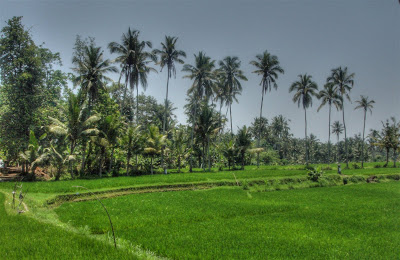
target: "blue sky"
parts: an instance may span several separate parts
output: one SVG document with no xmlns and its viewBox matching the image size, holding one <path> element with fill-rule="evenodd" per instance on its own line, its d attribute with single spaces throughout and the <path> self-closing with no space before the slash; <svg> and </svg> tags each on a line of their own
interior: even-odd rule
<svg viewBox="0 0 400 260">
<path fill-rule="evenodd" d="M 24 16 L 23 23 L 30 29 L 36 43 L 43 43 L 54 52 L 60 52 L 64 65 L 62 69 L 69 73 L 71 66 L 72 50 L 76 35 L 95 37 L 96 43 L 104 48 L 106 57 L 113 59 L 106 47 L 110 41 L 119 41 L 121 36 L 129 27 L 140 30 L 142 39 L 152 41 L 154 47 L 159 49 L 165 35 L 179 36 L 178 47 L 188 54 L 186 62 L 192 64 L 194 60 L 193 54 L 203 51 L 217 61 L 229 55 L 238 56 L 242 62 L 242 69 L 249 80 L 243 83 L 243 92 L 238 104 L 234 104 L 232 108 L 234 129 L 245 124 L 249 125 L 259 114 L 261 95 L 260 78 L 255 74 L 249 62 L 266 50 L 278 57 L 285 72 L 278 80 L 278 90 L 267 94 L 264 102 L 263 115 L 268 118 L 281 114 L 291 120 L 290 126 L 295 136 L 304 137 L 304 112 L 292 102 L 292 94 L 288 93 L 289 86 L 297 79 L 297 75 L 306 73 L 311 74 L 321 89 L 332 69 L 341 66 L 347 66 L 350 72 L 355 72 L 355 85 L 351 95 L 353 103 L 345 103 L 348 136 L 362 131 L 362 110 L 354 111 L 355 101 L 363 94 L 377 101 L 372 115 L 367 116 L 367 128 L 381 128 L 381 121 L 393 116 L 400 118 L 400 3 L 394 0 L 317 0 L 211 1 L 163 1 L 159 0 L 137 1 L 0 1 L 0 20 L 4 26 L 6 20 L 14 16 Z M 186 119 L 183 113 L 186 91 L 191 84 L 190 80 L 182 78 L 183 74 L 178 66 L 176 79 L 170 80 L 170 98 L 177 108 L 176 113 L 180 122 L 185 123 Z M 328 107 L 316 112 L 320 102 L 315 99 L 313 106 L 308 112 L 308 132 L 316 134 L 321 141 L 326 141 L 328 136 Z M 149 74 L 149 85 L 145 94 L 154 96 L 161 102 L 165 95 L 167 73 Z M 340 112 L 334 112 L 332 121 L 341 119 Z M 118 74 L 108 75 L 117 80 Z"/>
</svg>

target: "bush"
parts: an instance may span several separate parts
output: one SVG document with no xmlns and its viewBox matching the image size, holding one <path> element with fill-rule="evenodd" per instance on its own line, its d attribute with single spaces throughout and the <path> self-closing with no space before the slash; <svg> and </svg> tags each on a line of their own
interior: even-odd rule
<svg viewBox="0 0 400 260">
<path fill-rule="evenodd" d="M 313 170 L 309 171 L 308 175 L 308 179 L 314 182 L 316 182 L 322 177 L 323 173 L 323 171 L 321 170 Z"/>
<path fill-rule="evenodd" d="M 313 166 L 309 165 L 308 165 L 304 167 L 305 170 L 314 171 L 316 170 Z"/>
<path fill-rule="evenodd" d="M 377 164 L 373 167 L 376 168 L 382 168 L 382 165 L 378 164 Z"/>
<path fill-rule="evenodd" d="M 361 166 L 359 164 L 355 163 L 352 164 L 353 169 L 361 169 Z"/>
</svg>

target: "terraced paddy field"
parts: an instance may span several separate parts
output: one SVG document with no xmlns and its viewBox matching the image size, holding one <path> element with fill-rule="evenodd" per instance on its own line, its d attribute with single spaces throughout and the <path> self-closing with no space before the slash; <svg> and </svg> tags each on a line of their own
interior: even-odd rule
<svg viewBox="0 0 400 260">
<path fill-rule="evenodd" d="M 344 170 L 341 177 L 333 170 L 325 170 L 323 176 L 316 181 L 309 180 L 306 171 L 299 166 L 248 168 L 244 171 L 157 175 L 51 182 L 22 183 L 23 189 L 27 193 L 24 200 L 26 212 L 19 214 L 11 207 L 13 183 L 0 183 L 0 252 L 6 252 L 4 259 L 46 259 L 50 258 L 63 259 L 236 259 L 396 259 L 400 259 L 400 170 L 396 168 L 375 168 L 371 165 L 365 169 Z M 99 197 L 108 210 L 114 225 L 118 248 L 114 250 L 108 218 L 95 197 Z M 75 186 L 83 186 L 90 189 L 92 193 Z"/>
</svg>

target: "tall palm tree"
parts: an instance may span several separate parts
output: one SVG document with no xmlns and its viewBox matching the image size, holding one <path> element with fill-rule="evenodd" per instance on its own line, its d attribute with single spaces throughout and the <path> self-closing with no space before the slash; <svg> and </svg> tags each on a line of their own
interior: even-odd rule
<svg viewBox="0 0 400 260">
<path fill-rule="evenodd" d="M 104 60 L 103 53 L 100 47 L 96 47 L 92 41 L 89 46 L 84 46 L 83 57 L 73 56 L 73 64 L 76 66 L 72 69 L 79 75 L 74 80 L 75 85 L 80 85 L 84 96 L 88 98 L 89 104 L 89 112 L 93 104 L 98 98 L 100 90 L 104 90 L 105 88 L 104 81 L 113 81 L 104 75 L 109 72 L 117 72 L 117 68 L 111 65 L 111 63 L 108 59 Z"/>
<path fill-rule="evenodd" d="M 193 132 L 196 120 L 197 114 L 197 105 L 199 100 L 204 99 L 208 102 L 209 98 L 213 96 L 214 88 L 215 74 L 214 70 L 215 64 L 215 60 L 211 60 L 211 58 L 207 56 L 203 52 L 199 52 L 198 55 L 194 55 L 195 59 L 195 65 L 185 64 L 182 71 L 189 73 L 183 77 L 193 80 L 193 84 L 189 89 L 187 93 L 190 97 L 191 96 L 195 103 L 193 113 L 193 118 L 191 134 L 191 149 L 193 152 Z M 190 172 L 192 172 L 192 155 L 190 155 Z"/>
<path fill-rule="evenodd" d="M 331 128 L 330 130 L 331 124 L 331 111 L 332 103 L 336 108 L 338 111 L 341 107 L 342 103 L 342 97 L 335 91 L 335 87 L 332 83 L 328 83 L 324 85 L 324 89 L 319 92 L 318 95 L 318 99 L 321 99 L 321 103 L 317 111 L 319 112 L 321 108 L 327 104 L 328 104 L 329 108 L 328 130 L 328 163 L 330 163 L 330 155 L 331 145 L 330 140 Z"/>
<path fill-rule="evenodd" d="M 121 43 L 113 42 L 109 43 L 108 47 L 111 53 L 115 53 L 119 55 L 114 61 L 120 63 L 121 69 L 118 85 L 119 87 L 122 76 L 125 78 L 125 85 L 123 93 L 123 97 L 121 101 L 120 108 L 123 112 L 123 106 L 125 106 L 128 84 L 131 90 L 133 90 L 135 86 L 135 79 L 136 75 L 134 74 L 135 68 L 135 50 L 137 43 L 139 31 L 128 28 L 128 32 L 123 34 L 121 38 Z"/>
<path fill-rule="evenodd" d="M 292 84 L 289 90 L 289 92 L 291 92 L 295 91 L 294 97 L 293 98 L 293 102 L 297 102 L 299 107 L 301 103 L 305 113 L 305 129 L 306 151 L 306 165 L 308 165 L 308 149 L 307 126 L 307 122 L 306 109 L 310 106 L 312 106 L 312 97 L 317 95 L 318 86 L 315 82 L 311 80 L 312 76 L 310 75 L 304 74 L 306 75 L 299 75 L 300 80 L 297 81 Z"/>
<path fill-rule="evenodd" d="M 160 56 L 160 61 L 157 63 L 161 66 L 161 71 L 166 65 L 167 69 L 167 86 L 166 90 L 165 109 L 163 120 L 163 134 L 165 134 L 167 116 L 167 112 L 168 92 L 169 80 L 172 76 L 172 73 L 176 78 L 176 70 L 175 63 L 183 64 L 184 62 L 180 57 L 186 57 L 186 53 L 181 50 L 177 50 L 175 45 L 178 38 L 177 37 L 165 36 L 165 42 L 160 44 L 162 45 L 162 50 L 154 49 L 153 53 Z M 164 162 L 164 153 L 162 153 L 161 163 L 164 170 L 164 174 L 168 173 L 167 172 Z"/>
<path fill-rule="evenodd" d="M 251 134 L 249 130 L 246 126 L 242 126 L 244 127 L 240 129 L 239 130 L 237 134 L 236 142 L 239 152 L 239 153 L 241 156 L 241 169 L 244 170 L 245 160 L 245 154 L 247 151 L 251 146 Z"/>
<path fill-rule="evenodd" d="M 362 161 L 361 166 L 363 169 L 364 155 L 364 144 L 365 128 L 366 116 L 368 109 L 372 115 L 372 111 L 373 105 L 375 102 L 374 100 L 369 100 L 367 99 L 369 98 L 362 95 L 361 94 L 360 99 L 355 102 L 359 105 L 354 108 L 357 109 L 363 109 L 364 111 L 364 119 L 363 130 L 362 149 L 361 153 Z"/>
<path fill-rule="evenodd" d="M 347 134 L 345 121 L 344 114 L 345 116 L 344 105 L 344 97 L 346 97 L 350 102 L 351 100 L 349 94 L 351 90 L 354 85 L 354 78 L 355 74 L 353 73 L 349 74 L 348 69 L 347 67 L 343 68 L 339 67 L 335 69 L 332 69 L 332 74 L 327 79 L 328 83 L 332 83 L 335 87 L 335 88 L 338 93 L 342 98 L 342 107 L 343 122 L 345 138 L 345 147 L 346 167 L 348 168 L 348 155 Z"/>
<path fill-rule="evenodd" d="M 256 60 L 251 61 L 250 64 L 256 67 L 256 70 L 252 72 L 262 76 L 260 84 L 262 88 L 262 95 L 260 113 L 260 121 L 262 117 L 262 110 L 263 106 L 264 94 L 271 90 L 273 86 L 276 90 L 278 86 L 276 82 L 278 78 L 278 73 L 284 74 L 284 70 L 280 66 L 277 56 L 270 54 L 267 50 L 263 54 L 256 55 Z M 257 147 L 260 147 L 261 130 L 260 128 Z M 259 165 L 259 153 L 257 156 L 257 168 Z"/>
<path fill-rule="evenodd" d="M 220 77 L 223 85 L 226 90 L 226 98 L 225 102 L 229 107 L 230 113 L 231 135 L 233 135 L 232 122 L 232 112 L 231 107 L 234 100 L 238 102 L 236 95 L 240 95 L 242 91 L 242 86 L 239 80 L 247 81 L 247 78 L 243 75 L 243 71 L 239 69 L 241 63 L 238 57 L 234 57 L 228 56 L 218 63 L 220 67 L 218 70 L 218 74 Z"/>
<path fill-rule="evenodd" d="M 344 129 L 343 124 L 342 125 L 339 121 L 335 121 L 332 125 L 332 133 L 335 134 L 336 134 L 337 138 L 337 158 L 338 162 L 340 162 L 339 147 L 339 138 L 340 134 L 342 134 Z"/>
</svg>

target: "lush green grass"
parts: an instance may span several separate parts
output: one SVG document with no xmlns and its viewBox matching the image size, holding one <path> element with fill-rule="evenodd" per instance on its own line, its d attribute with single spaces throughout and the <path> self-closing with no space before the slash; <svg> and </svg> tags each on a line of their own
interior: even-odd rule
<svg viewBox="0 0 400 260">
<path fill-rule="evenodd" d="M 7 215 L 4 206 L 4 195 L 0 192 L 0 259 L 135 259 L 132 255 L 122 249 L 116 250 L 109 244 L 89 238 L 84 235 L 80 235 L 75 233 L 66 231 L 48 224 L 45 224 L 24 215 Z"/>
<path fill-rule="evenodd" d="M 254 166 L 247 166 L 245 171 L 202 172 L 190 173 L 174 173 L 166 175 L 161 174 L 140 176 L 136 177 L 128 177 L 108 178 L 88 180 L 73 180 L 54 182 L 55 181 L 45 182 L 24 183 L 24 187 L 31 193 L 45 193 L 49 194 L 72 193 L 82 191 L 72 186 L 84 186 L 92 190 L 103 190 L 127 187 L 145 185 L 171 184 L 178 183 L 203 182 L 210 182 L 227 180 L 234 181 L 234 174 L 238 180 L 245 180 L 259 178 L 265 179 L 272 178 L 283 177 L 306 176 L 308 171 L 304 170 L 304 166 L 290 166 L 263 166 L 258 169 Z M 343 170 L 342 173 L 348 175 L 362 175 L 383 174 L 400 173 L 400 168 L 374 168 L 370 166 L 370 168 L 360 169 L 353 169 Z M 13 183 L 0 183 L 0 189 L 12 190 Z M 332 166 L 333 170 L 325 170 L 325 174 L 337 174 L 333 164 Z M 321 165 L 321 167 L 326 167 L 326 165 Z"/>
<path fill-rule="evenodd" d="M 129 240 L 161 255 L 179 259 L 266 259 L 270 258 L 345 259 L 398 259 L 400 255 L 399 247 L 400 243 L 400 181 L 375 184 L 349 185 L 337 187 L 291 190 L 272 192 L 249 192 L 237 187 L 221 188 L 210 190 L 144 194 L 133 195 L 103 200 L 113 218 L 117 236 Z M 77 203 L 66 203 L 56 210 L 61 220 L 78 227 L 88 226 L 93 233 L 103 233 L 109 230 L 108 222 L 102 209 L 96 201 Z"/>
</svg>

